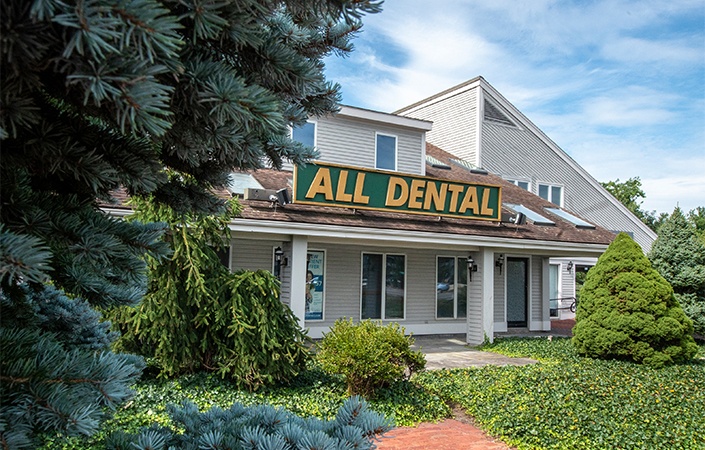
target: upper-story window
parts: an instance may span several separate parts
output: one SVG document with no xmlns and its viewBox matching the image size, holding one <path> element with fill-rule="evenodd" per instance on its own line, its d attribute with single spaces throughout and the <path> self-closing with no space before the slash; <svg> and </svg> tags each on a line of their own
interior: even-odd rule
<svg viewBox="0 0 705 450">
<path fill-rule="evenodd" d="M 316 122 L 308 122 L 304 124 L 292 128 L 292 138 L 293 140 L 310 147 L 315 147 L 316 143 Z"/>
<path fill-rule="evenodd" d="M 548 184 L 538 183 L 538 195 L 542 198 L 547 200 L 559 206 L 563 206 L 563 190 L 562 186 Z"/>
<path fill-rule="evenodd" d="M 397 166 L 397 138 L 396 136 L 381 134 L 376 134 L 376 163 L 375 167 L 378 169 L 391 170 L 396 170 Z"/>
<path fill-rule="evenodd" d="M 530 185 L 529 181 L 513 179 L 507 179 L 505 180 L 523 189 L 528 191 L 530 187 Z"/>
</svg>

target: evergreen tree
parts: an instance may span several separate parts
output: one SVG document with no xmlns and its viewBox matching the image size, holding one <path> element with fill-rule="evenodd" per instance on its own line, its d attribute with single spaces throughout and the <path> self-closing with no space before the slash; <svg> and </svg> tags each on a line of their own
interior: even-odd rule
<svg viewBox="0 0 705 450">
<path fill-rule="evenodd" d="M 653 268 L 639 246 L 626 233 L 620 233 L 588 273 L 581 294 L 581 299 L 576 315 L 576 324 L 573 330 L 573 343 L 579 353 L 591 357 L 625 359 L 658 367 L 691 359 L 698 351 L 692 336 L 693 328 L 691 320 L 687 318 L 673 295 L 673 290 L 666 280 Z"/>
<path fill-rule="evenodd" d="M 649 254 L 649 258 L 653 266 L 672 286 L 676 297 L 687 315 L 693 322 L 695 332 L 705 336 L 705 243 L 699 238 L 696 228 L 687 219 L 680 208 L 676 208 L 669 218 L 662 226 Z"/>
<path fill-rule="evenodd" d="M 163 376 L 168 376 L 197 371 L 215 371 L 248 389 L 255 389 L 264 384 L 288 381 L 304 369 L 309 355 L 308 339 L 290 308 L 280 301 L 280 282 L 268 271 L 240 271 L 232 274 L 221 262 L 216 251 L 230 246 L 228 223 L 240 209 L 236 199 L 229 200 L 227 212 L 219 215 L 181 214 L 163 205 L 156 205 L 148 199 L 133 199 L 131 203 L 136 209 L 130 220 L 162 221 L 168 224 L 170 231 L 164 238 L 173 251 L 170 259 L 149 259 L 149 289 L 142 302 L 135 307 L 125 307 L 109 312 L 109 318 L 122 329 L 121 345 L 126 349 L 152 358 Z"/>
<path fill-rule="evenodd" d="M 46 282 L 97 307 L 135 304 L 146 291 L 144 254 L 165 255 L 168 250 L 159 240 L 165 226 L 117 220 L 104 214 L 98 205 L 114 202 L 112 195 L 120 185 L 132 196 L 149 195 L 179 211 L 218 212 L 223 205 L 210 191 L 225 184 L 232 168 L 258 168 L 266 162 L 277 168 L 284 159 L 299 163 L 315 155 L 314 150 L 295 143 L 288 137 L 289 126 L 300 124 L 308 117 L 336 111 L 339 87 L 325 80 L 323 58 L 331 54 L 343 55 L 351 50 L 350 40 L 359 29 L 361 15 L 379 11 L 381 1 L 326 0 L 273 2 L 253 0 L 226 2 L 186 0 L 5 0 L 0 3 L 0 80 L 0 143 L 3 152 L 0 167 L 0 288 L 3 294 L 3 336 L 27 340 L 11 362 L 3 350 L 3 371 L 45 348 L 56 362 L 61 348 L 71 353 L 74 343 L 46 343 L 50 333 L 37 321 L 33 328 L 19 329 L 21 311 L 31 311 L 25 283 L 51 304 L 53 298 L 41 285 Z M 93 418 L 77 413 L 65 421 L 31 420 L 10 447 L 28 446 L 33 432 L 68 428 L 60 423 L 71 423 L 77 433 L 96 429 Z M 22 375 L 2 390 L 1 405 L 33 407 L 30 397 L 17 397 L 32 377 Z M 89 409 L 99 400 L 89 395 L 76 397 L 76 407 Z M 17 428 L 7 427 L 4 413 L 0 440 L 19 435 Z M 86 349 L 95 361 L 121 357 Z M 128 392 L 126 377 L 114 398 L 117 402 Z M 60 379 L 35 367 L 37 377 Z M 90 370 L 89 360 L 81 359 L 77 370 Z M 109 377 L 109 369 L 98 375 Z"/>
</svg>

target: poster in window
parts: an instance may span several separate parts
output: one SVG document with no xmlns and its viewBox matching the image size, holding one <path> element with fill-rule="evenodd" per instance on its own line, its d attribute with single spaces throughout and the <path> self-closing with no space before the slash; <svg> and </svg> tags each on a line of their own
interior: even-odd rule
<svg viewBox="0 0 705 450">
<path fill-rule="evenodd" d="M 306 297 L 305 320 L 323 320 L 324 292 L 324 251 L 309 251 L 307 256 L 306 289 Z"/>
</svg>

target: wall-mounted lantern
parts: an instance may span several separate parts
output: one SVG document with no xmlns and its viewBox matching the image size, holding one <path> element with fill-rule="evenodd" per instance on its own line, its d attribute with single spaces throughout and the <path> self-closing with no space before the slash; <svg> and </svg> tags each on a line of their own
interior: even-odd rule
<svg viewBox="0 0 705 450">
<path fill-rule="evenodd" d="M 504 263 L 504 255 L 502 254 L 500 254 L 495 262 L 495 266 L 499 268 L 499 273 L 502 274 L 502 270 Z"/>
<path fill-rule="evenodd" d="M 281 275 L 281 268 L 288 265 L 288 258 L 284 257 L 284 252 L 281 247 L 277 247 L 274 251 L 274 274 L 279 280 Z"/>
<path fill-rule="evenodd" d="M 468 279 L 471 283 L 472 279 L 472 273 L 478 271 L 478 267 L 472 257 L 469 255 L 467 259 L 468 275 Z"/>
<path fill-rule="evenodd" d="M 573 261 L 569 261 L 567 265 L 567 269 L 569 273 L 572 273 L 573 271 L 574 265 Z"/>
</svg>

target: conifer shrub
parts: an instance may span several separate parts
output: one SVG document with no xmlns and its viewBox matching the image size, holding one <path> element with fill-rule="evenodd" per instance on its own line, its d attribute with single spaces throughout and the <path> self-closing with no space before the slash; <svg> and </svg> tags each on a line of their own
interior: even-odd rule
<svg viewBox="0 0 705 450">
<path fill-rule="evenodd" d="M 349 395 L 361 395 L 370 399 L 374 394 L 375 390 L 389 385 L 394 382 L 407 379 L 414 373 L 425 368 L 425 358 L 422 352 L 412 350 L 413 338 L 405 335 L 405 329 L 395 322 L 384 326 L 377 322 L 367 320 L 354 324 L 352 320 L 342 318 L 337 320 L 331 329 L 316 346 L 317 359 L 324 371 L 331 374 L 344 375 Z"/>
<path fill-rule="evenodd" d="M 351 397 L 344 403 L 333 420 L 325 421 L 314 418 L 303 419 L 283 409 L 265 405 L 246 407 L 238 402 L 226 410 L 216 407 L 201 413 L 193 402 L 185 402 L 180 408 L 169 404 L 169 413 L 175 423 L 184 432 L 176 432 L 170 428 L 153 426 L 137 434 L 114 433 L 106 440 L 106 448 L 115 450 L 188 449 L 206 448 L 211 449 L 321 449 L 332 450 L 375 449 L 374 441 L 392 428 L 391 420 L 369 409 L 365 401 L 357 397 Z"/>
<path fill-rule="evenodd" d="M 674 297 L 673 290 L 667 281 L 654 269 L 637 244 L 626 234 L 620 233 L 589 272 L 581 292 L 581 300 L 576 315 L 576 324 L 573 330 L 573 343 L 580 354 L 596 358 L 631 360 L 656 367 L 690 360 L 697 352 L 697 347 L 692 336 L 693 326 Z"/>
</svg>

